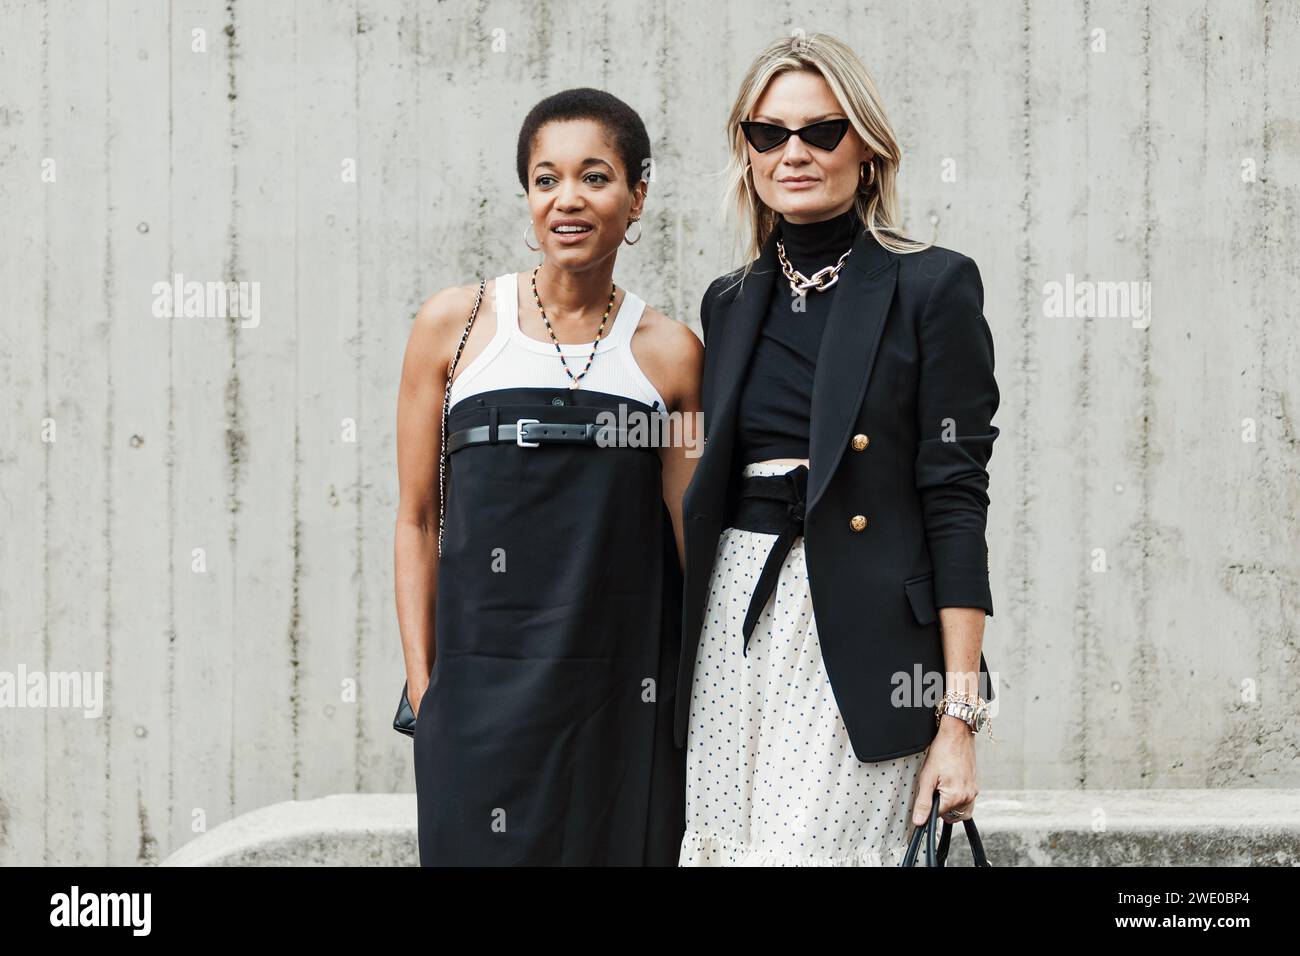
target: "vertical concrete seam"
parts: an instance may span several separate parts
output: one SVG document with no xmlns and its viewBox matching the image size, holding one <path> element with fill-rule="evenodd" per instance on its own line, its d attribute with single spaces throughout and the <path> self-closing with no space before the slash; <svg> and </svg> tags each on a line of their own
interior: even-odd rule
<svg viewBox="0 0 1300 956">
<path fill-rule="evenodd" d="M 356 607 L 354 623 L 353 672 L 357 682 L 357 692 L 354 710 L 354 760 L 353 769 L 354 791 L 363 792 L 365 778 L 364 766 L 367 747 L 366 723 L 363 718 L 366 695 L 361 677 L 365 660 L 366 617 L 364 488 L 365 483 L 363 426 L 365 422 L 363 381 L 365 329 L 363 307 L 364 258 L 363 254 L 363 185 L 369 168 L 361 163 L 362 135 L 361 60 L 362 54 L 359 0 L 357 0 L 358 29 L 354 49 L 354 133 L 359 171 L 355 184 L 355 250 L 354 272 L 356 328 L 354 339 L 354 410 L 357 439 L 354 444 L 355 474 L 354 585 L 356 589 Z"/>
<path fill-rule="evenodd" d="M 167 386 L 168 423 L 165 464 L 167 495 L 166 515 L 167 533 L 167 632 L 165 709 L 167 734 L 166 805 L 168 844 L 176 830 L 176 705 L 177 638 L 176 617 L 176 563 L 178 559 L 176 509 L 176 417 L 174 368 L 175 354 L 175 322 L 168 322 L 167 327 L 168 363 Z M 174 205 L 174 96 L 173 9 L 169 1 L 167 19 L 168 118 L 167 277 L 174 275 L 175 254 Z"/>
<path fill-rule="evenodd" d="M 50 661 L 50 553 L 49 528 L 52 503 L 51 486 L 52 442 L 44 441 L 43 446 L 42 596 L 42 671 L 48 674 Z M 50 264 L 53 260 L 50 235 L 51 209 L 51 191 L 47 187 L 43 194 L 44 230 L 43 238 L 41 319 L 42 323 L 42 372 L 45 416 L 53 418 L 50 387 Z M 51 121 L 49 6 L 43 4 L 42 9 L 41 91 L 43 126 L 43 156 L 52 156 Z M 47 708 L 42 715 L 43 790 L 42 823 L 42 858 L 44 865 L 49 865 L 50 793 L 50 728 L 49 712 Z"/>
<path fill-rule="evenodd" d="M 1027 675 L 1031 672 L 1028 645 L 1023 636 L 1028 627 L 1033 601 L 1030 577 L 1034 535 L 1031 519 L 1034 445 L 1030 416 L 1034 367 L 1035 330 L 1031 318 L 1031 286 L 1034 266 L 1030 236 L 1033 225 L 1033 140 L 1032 131 L 1033 101 L 1031 74 L 1033 46 L 1031 0 L 1023 0 L 1021 8 L 1022 27 L 1021 34 L 1022 133 L 1021 158 L 1024 180 L 1021 199 L 1022 231 L 1019 252 L 1019 352 L 1016 367 L 1020 400 L 1015 431 L 1016 444 L 1019 450 L 1018 493 L 1015 503 L 1013 558 L 1011 562 L 1016 583 L 1010 596 L 1011 614 L 1019 636 L 1021 671 Z"/>
<path fill-rule="evenodd" d="M 477 199 L 474 209 L 467 214 L 473 224 L 471 249 L 474 265 L 472 275 L 477 276 L 490 272 L 493 259 L 491 251 L 499 247 L 496 232 L 490 221 L 490 211 L 499 199 L 489 189 L 490 177 L 481 177 L 476 180 L 477 186 Z M 473 14 L 473 27 L 474 75 L 481 78 L 489 75 L 487 58 L 491 53 L 484 26 L 484 19 L 488 5 L 487 0 L 480 0 Z M 481 139 L 480 144 L 480 169 L 491 169 L 492 161 L 484 154 Z M 453 284 L 464 281 L 458 275 L 452 279 Z"/>
<path fill-rule="evenodd" d="M 1202 128 L 1201 173 L 1202 180 L 1207 181 L 1209 174 L 1209 164 L 1208 153 L 1210 138 L 1209 115 L 1210 108 L 1209 103 L 1210 90 L 1209 86 L 1210 52 L 1209 0 L 1205 0 L 1202 6 L 1199 26 L 1202 38 L 1201 51 L 1202 86 Z"/>
<path fill-rule="evenodd" d="M 538 79 L 537 88 L 543 90 L 550 89 L 549 55 L 552 49 L 552 16 L 543 4 L 538 4 L 533 7 L 536 12 L 530 33 L 537 41 L 535 47 L 530 45 L 530 50 L 536 50 L 528 59 L 528 65 L 534 68 Z"/>
<path fill-rule="evenodd" d="M 1074 726 L 1080 729 L 1074 739 L 1075 785 L 1087 789 L 1091 778 L 1090 743 L 1091 692 L 1093 688 L 1092 651 L 1099 635 L 1092 607 L 1096 599 L 1091 561 L 1082 560 L 1075 597 L 1074 620 L 1078 635 L 1078 688 Z M 1079 432 L 1079 440 L 1075 446 L 1075 481 L 1079 510 L 1078 517 L 1085 539 L 1092 525 L 1089 463 L 1091 451 L 1090 433 L 1086 425 Z M 1091 337 L 1092 322 L 1079 322 L 1081 349 L 1075 409 L 1078 421 L 1090 422 L 1092 394 Z M 1091 1 L 1084 0 L 1082 21 L 1084 26 L 1082 43 L 1084 96 L 1083 122 L 1084 158 L 1090 155 L 1091 62 L 1087 28 L 1091 15 Z M 1083 179 L 1085 224 L 1091 197 L 1090 180 L 1086 175 Z M 1087 243 L 1088 230 L 1084 228 L 1083 233 L 1085 262 L 1088 254 Z"/>
<path fill-rule="evenodd" d="M 141 865 L 157 865 L 159 861 L 158 842 L 156 837 L 152 832 L 147 810 L 144 794 L 137 783 L 136 791 L 137 809 L 136 813 L 138 834 L 138 839 L 136 849 L 136 864 Z"/>
<path fill-rule="evenodd" d="M 687 306 L 681 288 L 681 271 L 679 267 L 681 256 L 680 215 L 674 202 L 675 190 L 661 188 L 654 218 L 656 235 L 671 238 L 669 243 L 661 243 L 653 247 L 657 254 L 647 274 L 657 278 L 661 288 L 672 291 L 671 300 L 665 304 L 673 316 L 680 315 Z M 679 72 L 673 64 L 673 16 L 669 16 L 666 8 L 660 8 L 660 18 L 657 24 L 656 73 L 663 85 L 659 91 L 656 118 L 661 149 L 652 149 L 652 156 L 660 150 L 666 168 L 678 169 L 679 151 L 673 147 L 677 139 L 669 134 L 678 99 L 675 79 Z"/>
<path fill-rule="evenodd" d="M 113 125 L 111 19 L 105 19 L 104 107 L 104 183 L 105 219 L 104 262 L 101 288 L 105 365 L 106 372 L 103 446 L 104 487 L 103 491 L 104 523 L 102 534 L 105 551 L 105 567 L 102 585 L 104 604 L 103 634 L 104 648 L 104 670 L 111 688 L 113 675 L 113 449 L 115 405 L 114 400 L 112 335 L 113 323 L 112 307 L 114 287 L 113 232 L 112 155 L 114 136 Z M 104 842 L 104 863 L 113 863 L 112 844 L 113 695 L 109 693 L 105 702 L 102 746 L 104 753 L 104 798 L 101 813 Z"/>
<path fill-rule="evenodd" d="M 417 5 L 415 17 L 415 115 L 416 161 L 414 165 L 416 186 L 416 251 L 413 305 L 416 312 L 424 299 L 424 270 L 426 262 L 424 240 L 424 221 L 425 199 L 423 189 L 423 167 L 424 149 L 422 103 L 423 77 L 425 72 L 423 60 L 423 32 L 424 20 Z"/>
<path fill-rule="evenodd" d="M 232 741 L 227 770 L 227 795 L 229 816 L 236 813 L 236 748 L 233 731 L 237 728 L 236 711 L 238 663 L 238 563 L 237 559 L 240 474 L 246 442 L 240 412 L 240 381 L 237 344 L 238 316 L 227 318 L 227 334 L 229 358 L 224 404 L 227 467 L 227 505 L 229 517 L 228 539 L 231 565 L 229 570 L 231 610 L 230 655 L 230 707 L 229 716 Z M 236 0 L 226 0 L 228 132 L 231 149 L 231 196 L 225 269 L 227 281 L 238 281 L 239 259 L 239 166 L 238 161 L 237 70 L 238 50 Z"/>
<path fill-rule="evenodd" d="M 303 676 L 301 663 L 303 642 L 301 604 L 302 566 L 302 530 L 301 507 L 302 481 L 300 399 L 302 395 L 300 373 L 300 317 L 301 309 L 299 273 L 300 256 L 299 189 L 300 176 L 294 175 L 293 180 L 293 253 L 291 269 L 293 312 L 293 439 L 291 508 L 292 532 L 291 555 L 291 604 L 288 625 L 289 662 L 290 666 L 291 788 L 293 799 L 299 799 L 303 761 L 301 731 L 302 695 Z M 298 97 L 301 76 L 299 66 L 299 23 L 295 6 L 293 49 L 293 66 L 295 115 L 292 160 L 292 169 L 298 169 L 299 150 Z"/>
<path fill-rule="evenodd" d="M 1141 331 L 1141 349 L 1140 406 L 1142 410 L 1139 451 L 1140 561 L 1138 579 L 1136 654 L 1132 702 L 1138 735 L 1135 742 L 1143 781 L 1148 782 L 1152 772 L 1153 752 L 1151 737 L 1153 715 L 1159 684 L 1155 670 L 1157 651 L 1150 632 L 1151 618 L 1151 586 L 1150 564 L 1153 558 L 1153 544 L 1151 443 L 1152 385 L 1152 330 L 1149 326 Z M 1141 64 L 1142 74 L 1141 139 L 1143 144 L 1142 187 L 1143 226 L 1141 255 L 1143 281 L 1149 281 L 1152 267 L 1153 219 L 1152 171 L 1154 150 L 1151 119 L 1152 64 L 1151 41 L 1151 0 L 1144 0 L 1143 9 Z"/>
<path fill-rule="evenodd" d="M 609 52 L 611 44 L 610 31 L 609 4 L 601 4 L 601 11 L 600 33 L 601 39 L 599 46 L 602 55 L 601 68 L 601 89 L 609 89 L 610 83 L 609 76 L 610 56 Z"/>
<path fill-rule="evenodd" d="M 290 674 L 290 718 L 292 757 L 291 766 L 291 791 L 295 800 L 300 799 L 300 783 L 302 767 L 301 737 L 300 730 L 302 679 L 301 656 L 301 581 L 302 525 L 300 509 L 301 483 L 300 426 L 295 402 L 293 450 L 293 476 L 291 497 L 292 521 L 292 539 L 291 602 L 288 624 L 288 639 Z M 295 395 L 298 395 L 298 369 L 295 349 L 295 366 L 294 375 Z M 297 311 L 295 294 L 295 316 Z"/>
</svg>

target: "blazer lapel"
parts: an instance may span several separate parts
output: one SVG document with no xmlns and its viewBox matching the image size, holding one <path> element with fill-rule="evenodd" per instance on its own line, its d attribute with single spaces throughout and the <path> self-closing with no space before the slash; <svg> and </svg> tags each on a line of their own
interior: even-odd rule
<svg viewBox="0 0 1300 956">
<path fill-rule="evenodd" d="M 897 258 L 887 252 L 864 227 L 859 233 L 839 278 L 815 366 L 811 411 L 808 492 L 805 514 L 810 513 L 824 492 L 840 460 L 864 397 L 896 284 Z"/>
<path fill-rule="evenodd" d="M 714 410 L 714 427 L 720 434 L 725 433 L 729 442 L 734 430 L 734 422 L 742 383 L 773 293 L 776 262 L 774 233 L 769 239 L 750 273 L 746 278 L 738 294 L 728 307 L 721 325 L 722 336 L 718 346 L 720 356 L 716 374 L 712 406 Z"/>
<path fill-rule="evenodd" d="M 851 427 L 863 400 L 895 286 L 897 261 L 865 228 L 858 235 L 840 276 L 815 367 L 811 413 L 808 513 L 821 497 L 840 459 Z M 775 255 L 779 229 L 773 231 L 734 300 L 711 319 L 716 328 L 708 350 L 715 365 L 705 376 L 703 400 L 706 442 L 691 486 L 702 489 L 707 500 L 693 502 L 692 511 L 720 519 L 734 444 L 736 418 L 741 387 L 772 296 L 787 290 Z"/>
<path fill-rule="evenodd" d="M 706 500 L 693 503 L 692 511 L 721 519 L 734 441 L 736 412 L 742 383 L 773 291 L 776 260 L 775 244 L 778 237 L 774 232 L 768 239 L 734 299 L 712 318 L 713 333 L 706 355 L 706 369 L 702 399 L 705 416 L 705 446 L 690 487 L 703 489 Z M 710 370 L 710 356 L 715 364 Z"/>
</svg>

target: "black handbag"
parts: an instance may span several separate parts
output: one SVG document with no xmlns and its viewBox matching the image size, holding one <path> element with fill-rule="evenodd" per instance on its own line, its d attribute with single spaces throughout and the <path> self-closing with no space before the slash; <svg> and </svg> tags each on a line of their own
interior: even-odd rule
<svg viewBox="0 0 1300 956">
<path fill-rule="evenodd" d="M 394 730 L 414 738 L 416 717 L 409 701 L 407 692 L 409 683 L 404 682 L 398 707 L 393 723 Z"/>
<path fill-rule="evenodd" d="M 445 512 L 445 468 L 447 457 L 446 427 L 449 410 L 452 379 L 483 298 L 486 282 L 485 277 L 480 282 L 475 302 L 448 371 L 442 414 L 439 471 L 439 507 L 438 550 L 441 555 L 444 516 Z M 400 733 L 411 737 L 415 735 L 416 716 L 411 706 L 408 696 L 409 681 L 405 681 L 392 727 Z"/>
<path fill-rule="evenodd" d="M 948 820 L 943 821 L 942 835 L 936 849 L 935 834 L 940 796 L 939 790 L 935 790 L 927 823 L 914 827 L 904 859 L 897 865 L 910 868 L 915 865 L 922 836 L 926 836 L 926 861 L 924 865 L 928 867 L 944 867 L 946 862 L 953 826 Z M 981 839 L 973 819 L 964 819 L 963 823 L 976 867 L 991 867 L 985 854 Z"/>
</svg>

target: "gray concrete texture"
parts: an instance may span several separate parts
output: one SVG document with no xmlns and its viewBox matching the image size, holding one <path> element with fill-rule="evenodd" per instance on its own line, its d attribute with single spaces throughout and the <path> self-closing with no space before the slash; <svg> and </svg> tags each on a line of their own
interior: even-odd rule
<svg viewBox="0 0 1300 956">
<path fill-rule="evenodd" d="M 1300 867 L 1300 790 L 1220 788 L 1214 789 L 1094 790 L 982 790 L 977 802 L 976 828 L 990 866 L 1247 866 Z M 306 801 L 286 801 L 245 813 L 193 839 L 161 863 L 168 866 L 419 866 L 414 794 L 335 794 Z M 947 865 L 972 867 L 972 851 L 961 823 L 953 831 Z M 923 832 L 917 865 L 924 865 L 925 847 Z M 892 857 L 882 854 L 878 865 L 893 865 Z"/>
<path fill-rule="evenodd" d="M 996 615 L 988 621 L 984 653 L 1000 680 L 993 742 L 979 741 L 982 789 L 1300 787 L 1297 359 L 1300 12 L 1287 2 L 812 2 L 802 5 L 631 0 L 617 3 L 188 0 L 63 3 L 0 1 L 0 486 L 0 671 L 102 673 L 103 716 L 53 706 L 0 709 L 0 864 L 155 864 L 203 831 L 257 808 L 338 793 L 412 791 L 411 743 L 389 727 L 404 675 L 392 597 L 395 396 L 403 349 L 418 304 L 439 288 L 534 265 L 522 242 L 527 207 L 513 169 L 517 125 L 537 98 L 576 85 L 604 87 L 639 109 L 653 138 L 655 163 L 642 242 L 620 254 L 616 280 L 698 331 L 698 302 L 710 278 L 741 263 L 717 211 L 725 115 L 754 53 L 790 30 L 831 31 L 852 44 L 874 73 L 905 152 L 900 181 L 907 229 L 977 260 L 1003 395 L 991 472 L 990 550 Z M 155 282 L 257 282 L 259 320 L 157 316 Z M 1063 283 L 1150 283 L 1150 318 L 1050 315 L 1044 289 Z"/>
</svg>

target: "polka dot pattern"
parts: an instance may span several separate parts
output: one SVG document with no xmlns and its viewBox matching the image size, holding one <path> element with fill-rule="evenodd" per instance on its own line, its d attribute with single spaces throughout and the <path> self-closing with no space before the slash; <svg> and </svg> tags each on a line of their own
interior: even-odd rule
<svg viewBox="0 0 1300 956">
<path fill-rule="evenodd" d="M 764 561 L 778 535 L 727 527 L 719 538 L 694 673 L 688 730 L 686 830 L 678 862 L 683 866 L 893 866 L 901 860 L 911 832 L 910 816 L 918 776 L 928 751 L 884 761 L 861 762 L 853 753 L 822 659 L 807 578 L 803 537 L 797 538 L 781 569 L 777 586 L 754 630 L 746 656 L 742 656 L 744 616 Z M 783 474 L 790 465 L 746 465 L 744 476 Z"/>
</svg>

